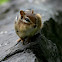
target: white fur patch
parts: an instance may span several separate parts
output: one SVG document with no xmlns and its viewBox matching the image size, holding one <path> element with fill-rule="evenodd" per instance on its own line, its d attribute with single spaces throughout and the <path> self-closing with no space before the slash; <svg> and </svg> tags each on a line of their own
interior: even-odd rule
<svg viewBox="0 0 62 62">
<path fill-rule="evenodd" d="M 29 22 L 23 19 L 23 22 L 27 23 Z"/>
</svg>

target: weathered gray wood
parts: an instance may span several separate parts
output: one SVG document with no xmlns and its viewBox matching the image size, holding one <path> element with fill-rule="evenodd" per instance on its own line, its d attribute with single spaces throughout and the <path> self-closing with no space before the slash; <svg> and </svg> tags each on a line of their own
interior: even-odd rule
<svg viewBox="0 0 62 62">
<path fill-rule="evenodd" d="M 5 55 L 7 56 L 3 57 L 1 61 L 8 59 L 9 57 L 15 54 L 20 52 L 20 53 L 27 50 L 28 49 L 32 51 L 36 56 L 38 58 L 39 62 L 41 61 L 50 62 L 61 62 L 60 59 L 60 55 L 59 57 L 57 46 L 51 41 L 46 38 L 46 37 L 39 33 L 40 34 L 38 34 L 33 37 L 32 37 L 31 41 L 33 41 L 28 44 L 24 45 L 21 45 L 23 44 L 19 42 L 17 45 L 15 45 L 8 50 L 7 49 L 6 54 L 9 50 L 11 51 L 7 54 Z"/>
</svg>

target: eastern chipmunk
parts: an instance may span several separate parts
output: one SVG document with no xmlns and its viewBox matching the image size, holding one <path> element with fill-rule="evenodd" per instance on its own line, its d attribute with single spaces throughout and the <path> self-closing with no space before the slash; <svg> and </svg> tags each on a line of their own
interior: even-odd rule
<svg viewBox="0 0 62 62">
<path fill-rule="evenodd" d="M 17 19 L 16 17 L 15 25 L 15 29 L 16 33 L 20 38 L 18 41 L 19 43 L 20 39 L 23 43 L 26 37 L 27 39 L 28 37 L 28 39 L 36 34 L 37 32 L 38 30 L 39 32 L 39 28 L 40 30 L 42 26 L 41 15 L 39 14 L 35 14 L 33 10 L 28 10 L 24 11 L 22 10 L 20 11 L 20 15 Z M 26 41 L 29 42 L 28 40 Z"/>
</svg>

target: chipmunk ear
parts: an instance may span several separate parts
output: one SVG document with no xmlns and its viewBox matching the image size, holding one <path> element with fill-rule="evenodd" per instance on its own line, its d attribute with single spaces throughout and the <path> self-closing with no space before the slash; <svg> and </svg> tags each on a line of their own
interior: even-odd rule
<svg viewBox="0 0 62 62">
<path fill-rule="evenodd" d="M 21 17 L 22 16 L 26 15 L 25 14 L 25 13 L 22 9 L 20 12 Z"/>
<path fill-rule="evenodd" d="M 21 19 L 24 18 L 25 14 L 26 13 L 22 10 L 20 11 Z"/>
</svg>

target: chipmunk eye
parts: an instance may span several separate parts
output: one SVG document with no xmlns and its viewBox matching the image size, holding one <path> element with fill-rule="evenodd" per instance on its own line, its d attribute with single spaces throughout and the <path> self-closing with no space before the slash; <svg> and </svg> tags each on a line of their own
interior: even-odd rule
<svg viewBox="0 0 62 62">
<path fill-rule="evenodd" d="M 27 18 L 24 19 L 28 22 L 29 22 L 31 21 Z"/>
</svg>

